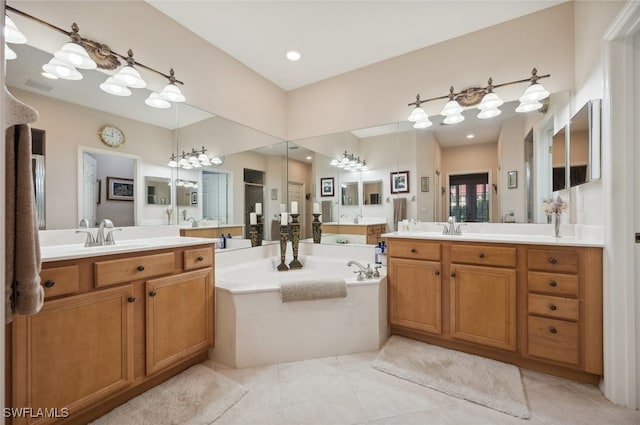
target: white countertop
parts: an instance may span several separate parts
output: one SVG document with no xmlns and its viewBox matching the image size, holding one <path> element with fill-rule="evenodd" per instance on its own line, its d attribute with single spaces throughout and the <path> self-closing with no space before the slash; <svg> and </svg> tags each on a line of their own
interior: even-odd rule
<svg viewBox="0 0 640 425">
<path fill-rule="evenodd" d="M 383 234 L 382 237 L 391 238 L 399 238 L 452 241 L 467 242 L 482 242 L 501 243 L 524 244 L 531 244 L 559 246 L 601 247 L 604 247 L 604 243 L 596 239 L 586 239 L 576 238 L 572 236 L 568 237 L 561 237 L 557 238 L 549 235 L 494 233 L 465 233 L 463 228 L 463 235 L 443 235 L 441 231 L 437 232 L 427 231 L 412 231 L 394 232 Z"/>
<path fill-rule="evenodd" d="M 218 239 L 172 236 L 161 237 L 142 239 L 133 239 L 117 241 L 115 245 L 110 245 L 90 247 L 86 247 L 82 244 L 54 245 L 41 247 L 41 254 L 42 262 L 48 262 L 107 255 L 126 253 L 133 253 L 163 249 L 205 244 L 213 244 Z"/>
</svg>

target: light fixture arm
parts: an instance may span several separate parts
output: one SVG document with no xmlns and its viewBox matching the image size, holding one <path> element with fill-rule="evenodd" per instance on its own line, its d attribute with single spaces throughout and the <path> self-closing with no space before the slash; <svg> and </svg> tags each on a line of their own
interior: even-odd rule
<svg viewBox="0 0 640 425">
<path fill-rule="evenodd" d="M 169 75 L 134 60 L 132 51 L 129 48 L 128 56 L 125 56 L 112 50 L 106 45 L 80 36 L 79 32 L 79 28 L 77 24 L 73 23 L 71 32 L 65 30 L 41 19 L 8 5 L 6 5 L 5 9 L 16 14 L 39 23 L 63 34 L 69 37 L 71 37 L 72 41 L 85 46 L 89 46 L 98 50 L 106 56 L 111 54 L 116 56 L 127 62 L 127 64 L 131 66 L 135 65 L 162 76 L 168 79 L 175 84 L 185 85 L 182 81 L 176 79 L 173 72 Z"/>
</svg>

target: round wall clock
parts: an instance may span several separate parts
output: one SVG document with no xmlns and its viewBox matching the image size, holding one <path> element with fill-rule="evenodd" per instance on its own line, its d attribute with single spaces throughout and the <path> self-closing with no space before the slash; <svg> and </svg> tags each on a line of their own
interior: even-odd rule
<svg viewBox="0 0 640 425">
<path fill-rule="evenodd" d="M 124 133 L 119 129 L 115 127 L 110 125 L 106 125 L 100 129 L 98 133 L 101 141 L 108 146 L 113 148 L 119 147 L 123 145 L 125 141 Z"/>
</svg>

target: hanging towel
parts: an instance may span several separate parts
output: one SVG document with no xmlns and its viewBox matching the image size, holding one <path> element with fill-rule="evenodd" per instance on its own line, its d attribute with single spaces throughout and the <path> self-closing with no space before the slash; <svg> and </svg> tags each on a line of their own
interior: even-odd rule
<svg viewBox="0 0 640 425">
<path fill-rule="evenodd" d="M 34 187 L 32 178 L 31 145 L 31 132 L 28 124 L 10 126 L 6 131 L 6 160 L 5 181 L 6 199 L 5 206 L 6 270 L 5 283 L 6 323 L 11 322 L 13 314 L 35 314 L 40 310 L 44 302 L 44 291 L 40 283 L 41 258 L 37 226 Z"/>
<path fill-rule="evenodd" d="M 394 225 L 394 228 L 397 232 L 398 228 L 398 222 L 403 220 L 407 218 L 406 211 L 407 210 L 406 203 L 406 198 L 394 198 L 393 201 Z"/>
</svg>

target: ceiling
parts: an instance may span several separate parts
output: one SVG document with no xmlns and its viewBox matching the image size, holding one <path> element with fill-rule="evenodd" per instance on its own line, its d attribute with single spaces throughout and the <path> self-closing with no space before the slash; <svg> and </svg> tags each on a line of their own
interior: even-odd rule
<svg viewBox="0 0 640 425">
<path fill-rule="evenodd" d="M 528 0 L 484 0 L 362 1 L 230 1 L 144 0 L 149 4 L 285 90 L 291 90 L 453 38 L 557 5 L 566 1 Z M 298 50 L 303 58 L 297 62 L 288 61 L 284 55 L 290 50 Z"/>
</svg>

